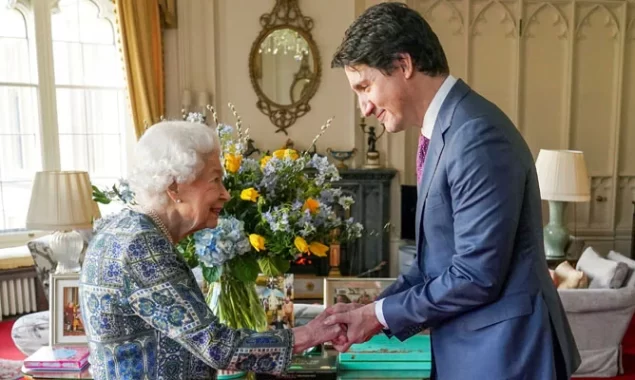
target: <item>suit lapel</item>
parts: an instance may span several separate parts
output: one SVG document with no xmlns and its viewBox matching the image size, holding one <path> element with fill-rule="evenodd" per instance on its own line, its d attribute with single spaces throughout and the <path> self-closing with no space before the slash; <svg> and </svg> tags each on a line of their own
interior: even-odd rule
<svg viewBox="0 0 635 380">
<path fill-rule="evenodd" d="M 422 231 L 423 213 L 429 189 L 445 144 L 444 137 L 445 133 L 450 126 L 453 115 L 460 100 L 468 93 L 470 89 L 463 81 L 459 79 L 449 92 L 439 111 L 422 171 L 422 177 L 418 187 L 418 191 L 416 221 L 416 234 L 417 244 L 420 244 L 420 231 Z M 418 253 L 422 250 L 418 248 Z"/>
</svg>

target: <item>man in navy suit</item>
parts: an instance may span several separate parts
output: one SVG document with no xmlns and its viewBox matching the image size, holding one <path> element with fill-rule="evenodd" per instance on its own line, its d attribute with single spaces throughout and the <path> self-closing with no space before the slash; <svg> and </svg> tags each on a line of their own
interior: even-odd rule
<svg viewBox="0 0 635 380">
<path fill-rule="evenodd" d="M 411 127 L 421 129 L 417 168 L 419 173 L 417 216 L 417 263 L 408 274 L 403 275 L 382 294 L 379 301 L 369 305 L 338 304 L 331 308 L 327 324 L 347 324 L 348 343 L 335 347 L 344 352 L 353 343 L 365 341 L 382 330 L 403 341 L 429 327 L 433 359 L 433 377 L 441 379 L 523 379 L 534 380 L 569 379 L 580 363 L 580 357 L 563 308 L 549 274 L 544 254 L 540 195 L 533 157 L 515 126 L 499 108 L 450 74 L 446 57 L 437 37 L 422 16 L 402 3 L 381 3 L 365 11 L 349 28 L 332 61 L 332 67 L 343 67 L 365 116 L 375 115 L 389 132 L 399 132 Z"/>
</svg>

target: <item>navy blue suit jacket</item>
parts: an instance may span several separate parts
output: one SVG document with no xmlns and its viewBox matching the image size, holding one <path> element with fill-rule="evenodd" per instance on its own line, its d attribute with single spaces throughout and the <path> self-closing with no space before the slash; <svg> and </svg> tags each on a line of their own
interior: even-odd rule
<svg viewBox="0 0 635 380">
<path fill-rule="evenodd" d="M 458 80 L 443 103 L 434 128 L 419 187 L 416 224 L 418 257 L 410 272 L 402 276 L 383 293 L 383 313 L 390 333 L 402 341 L 426 328 L 430 329 L 434 371 L 439 379 L 529 379 L 533 380 L 568 379 L 580 363 L 580 357 L 560 300 L 549 275 L 544 253 L 540 195 L 534 161 L 526 143 L 513 124 L 500 109 Z"/>
</svg>

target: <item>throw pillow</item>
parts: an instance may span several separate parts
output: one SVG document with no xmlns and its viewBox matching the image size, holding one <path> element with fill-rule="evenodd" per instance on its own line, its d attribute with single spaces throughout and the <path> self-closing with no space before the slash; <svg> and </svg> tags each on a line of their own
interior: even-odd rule
<svg viewBox="0 0 635 380">
<path fill-rule="evenodd" d="M 557 287 L 559 289 L 574 289 L 587 288 L 589 284 L 588 278 L 584 272 L 576 270 L 568 261 L 564 261 L 556 267 L 555 272 L 558 284 Z"/>
<path fill-rule="evenodd" d="M 582 271 L 587 274 L 590 280 L 589 288 L 609 288 L 614 289 L 622 287 L 629 271 L 628 265 L 622 262 L 618 262 L 606 259 L 598 254 L 592 247 L 588 247 L 582 254 L 577 264 L 576 269 Z"/>
<path fill-rule="evenodd" d="M 607 256 L 607 259 L 617 262 L 621 262 L 625 264 L 630 268 L 624 282 L 624 286 L 635 286 L 635 276 L 632 275 L 635 270 L 635 260 L 629 258 L 617 252 L 611 250 Z"/>
</svg>

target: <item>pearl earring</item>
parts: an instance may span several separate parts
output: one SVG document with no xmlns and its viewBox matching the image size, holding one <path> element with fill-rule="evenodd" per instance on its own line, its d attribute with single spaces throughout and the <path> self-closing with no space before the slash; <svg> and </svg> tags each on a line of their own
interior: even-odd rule
<svg viewBox="0 0 635 380">
<path fill-rule="evenodd" d="M 182 202 L 181 199 L 176 199 L 176 203 L 181 203 Z"/>
</svg>

